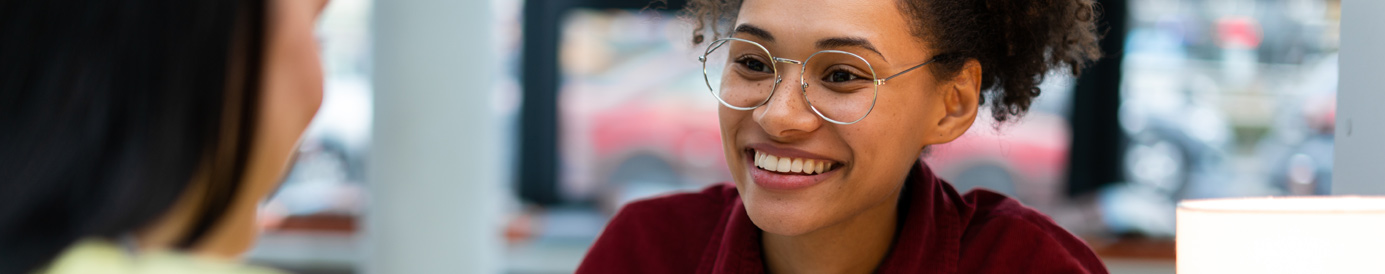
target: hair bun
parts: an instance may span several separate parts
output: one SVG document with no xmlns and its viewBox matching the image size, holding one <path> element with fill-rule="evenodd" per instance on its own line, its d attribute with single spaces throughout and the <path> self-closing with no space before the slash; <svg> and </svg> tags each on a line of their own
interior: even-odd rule
<svg viewBox="0 0 1385 274">
<path fill-rule="evenodd" d="M 931 38 L 937 51 L 961 55 L 960 60 L 976 59 L 983 67 L 982 94 L 982 105 L 989 103 L 994 119 L 1003 122 L 1026 113 L 1035 97 L 1041 94 L 1039 87 L 1051 70 L 1065 69 L 1069 75 L 1078 76 L 1088 63 L 1102 56 L 1098 43 L 1100 37 L 1096 30 L 1097 6 L 1090 0 L 972 0 L 968 1 L 906 1 L 913 18 L 921 21 L 916 23 L 916 34 Z M 963 62 L 958 61 L 943 67 L 942 75 L 955 74 Z"/>
</svg>

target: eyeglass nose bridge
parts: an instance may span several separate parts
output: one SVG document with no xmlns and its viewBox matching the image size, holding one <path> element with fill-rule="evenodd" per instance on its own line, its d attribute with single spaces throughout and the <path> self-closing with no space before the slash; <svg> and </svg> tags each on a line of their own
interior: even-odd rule
<svg viewBox="0 0 1385 274">
<path fill-rule="evenodd" d="M 779 63 L 793 64 L 802 66 L 805 63 L 802 61 L 785 58 L 779 57 L 774 57 L 773 60 L 774 62 Z M 776 86 L 782 82 L 782 75 L 777 75 L 775 83 Z M 801 86 L 805 91 L 808 86 L 806 82 L 799 81 L 801 82 Z"/>
<path fill-rule="evenodd" d="M 787 63 L 792 64 L 801 65 L 804 63 L 801 61 L 779 57 L 775 57 L 773 58 L 776 62 L 783 63 Z"/>
</svg>

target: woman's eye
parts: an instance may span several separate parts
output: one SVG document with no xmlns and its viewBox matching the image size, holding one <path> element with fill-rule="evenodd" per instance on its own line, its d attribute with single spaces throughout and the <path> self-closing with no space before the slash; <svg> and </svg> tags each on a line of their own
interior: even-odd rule
<svg viewBox="0 0 1385 274">
<path fill-rule="evenodd" d="M 855 80 L 859 78 L 855 75 L 849 72 L 838 70 L 830 72 L 826 75 L 824 80 L 828 82 L 843 82 Z"/>
<path fill-rule="evenodd" d="M 761 72 L 771 73 L 772 72 L 768 65 L 760 60 L 747 58 L 738 62 L 743 66 L 752 71 Z"/>
</svg>

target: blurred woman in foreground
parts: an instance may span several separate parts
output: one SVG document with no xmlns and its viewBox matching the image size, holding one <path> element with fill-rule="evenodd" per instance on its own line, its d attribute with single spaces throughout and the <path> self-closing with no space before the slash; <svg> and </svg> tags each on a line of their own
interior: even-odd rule
<svg viewBox="0 0 1385 274">
<path fill-rule="evenodd" d="M 7 1 L 0 5 L 0 273 L 258 273 L 271 271 L 226 262 L 249 249 L 256 235 L 254 220 L 258 203 L 276 188 L 298 141 L 322 100 L 322 73 L 311 28 L 326 0 L 142 0 L 96 1 L 46 0 L 42 1 Z"/>
</svg>

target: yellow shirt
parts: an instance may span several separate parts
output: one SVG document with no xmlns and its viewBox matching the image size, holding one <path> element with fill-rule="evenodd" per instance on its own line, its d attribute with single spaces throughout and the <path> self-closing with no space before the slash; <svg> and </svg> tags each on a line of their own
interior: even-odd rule
<svg viewBox="0 0 1385 274">
<path fill-rule="evenodd" d="M 41 274 L 171 274 L 194 273 L 219 274 L 281 274 L 281 272 L 270 269 L 238 264 L 165 251 L 149 252 L 131 255 L 120 247 L 108 241 L 96 239 L 81 240 L 62 254 L 48 267 L 37 272 Z"/>
</svg>

